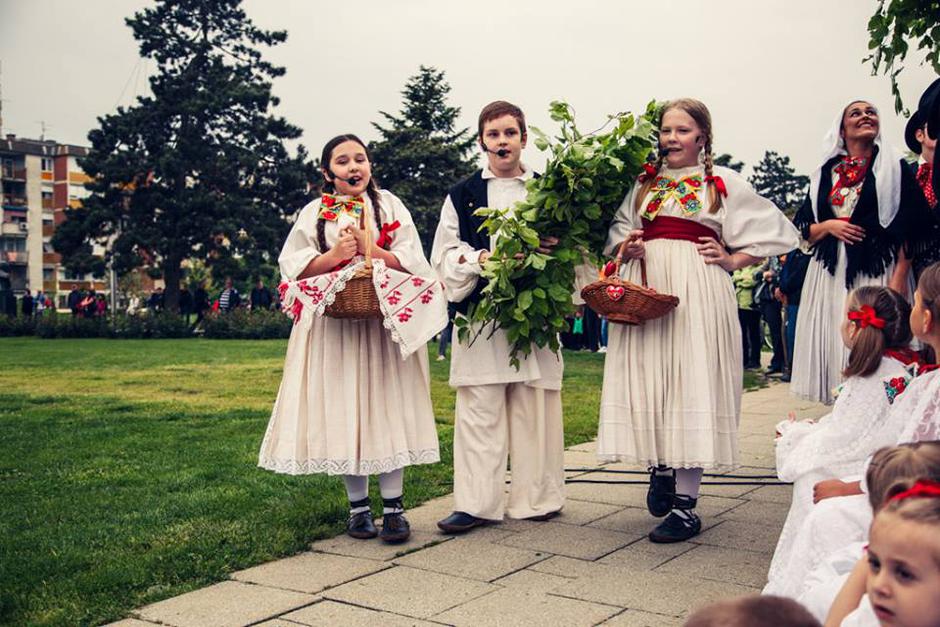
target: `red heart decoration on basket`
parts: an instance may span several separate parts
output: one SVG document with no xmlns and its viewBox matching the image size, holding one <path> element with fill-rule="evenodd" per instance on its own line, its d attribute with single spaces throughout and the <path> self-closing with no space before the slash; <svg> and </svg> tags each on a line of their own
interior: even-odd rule
<svg viewBox="0 0 940 627">
<path fill-rule="evenodd" d="M 606 293 L 610 300 L 614 301 L 618 301 L 624 296 L 625 290 L 623 286 L 613 285 L 609 285 L 606 289 Z"/>
</svg>

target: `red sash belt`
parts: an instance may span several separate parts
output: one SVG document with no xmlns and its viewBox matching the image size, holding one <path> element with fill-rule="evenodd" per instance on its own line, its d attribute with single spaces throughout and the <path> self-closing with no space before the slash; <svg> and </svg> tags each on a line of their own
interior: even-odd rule
<svg viewBox="0 0 940 627">
<path fill-rule="evenodd" d="M 683 240 L 696 243 L 701 243 L 699 237 L 708 237 L 720 240 L 716 231 L 698 222 L 691 220 L 666 216 L 657 216 L 653 221 L 642 218 L 643 232 L 643 239 L 647 241 L 658 239 L 664 239 Z"/>
</svg>

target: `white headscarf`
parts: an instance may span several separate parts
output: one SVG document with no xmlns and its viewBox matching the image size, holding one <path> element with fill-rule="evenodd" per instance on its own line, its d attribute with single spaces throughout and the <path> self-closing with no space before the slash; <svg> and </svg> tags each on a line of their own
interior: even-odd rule
<svg viewBox="0 0 940 627">
<path fill-rule="evenodd" d="M 875 177 L 878 206 L 879 223 L 885 229 L 891 224 L 899 209 L 901 192 L 901 168 L 900 163 L 901 155 L 892 147 L 883 142 L 881 133 L 880 114 L 876 106 L 871 105 L 879 115 L 879 130 L 874 142 L 878 149 L 874 161 L 870 167 Z M 823 167 L 833 157 L 847 154 L 841 131 L 843 117 L 848 104 L 836 117 L 830 129 L 823 140 L 823 156 L 821 164 L 812 172 L 810 179 L 810 196 L 814 217 L 819 221 L 817 203 Z M 856 99 L 847 104 L 862 102 L 871 103 L 867 100 Z"/>
</svg>

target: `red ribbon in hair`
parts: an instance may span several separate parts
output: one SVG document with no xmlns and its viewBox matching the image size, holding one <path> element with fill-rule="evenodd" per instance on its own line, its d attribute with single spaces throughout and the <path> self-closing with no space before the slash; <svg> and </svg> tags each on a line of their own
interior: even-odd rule
<svg viewBox="0 0 940 627">
<path fill-rule="evenodd" d="M 848 312 L 848 319 L 857 323 L 860 328 L 864 328 L 871 326 L 879 329 L 883 329 L 885 325 L 885 320 L 877 316 L 874 309 L 869 305 L 862 305 L 859 310 L 855 310 Z"/>
<path fill-rule="evenodd" d="M 719 176 L 707 175 L 705 179 L 706 184 L 712 183 L 715 185 L 717 190 L 722 196 L 727 197 L 728 193 L 723 179 Z"/>
<path fill-rule="evenodd" d="M 659 172 L 651 163 L 647 162 L 642 165 L 644 171 L 645 172 L 639 175 L 638 180 L 642 183 L 655 178 Z"/>
<path fill-rule="evenodd" d="M 940 498 L 940 483 L 931 480 L 921 479 L 916 482 L 911 488 L 895 495 L 890 498 L 887 502 L 900 501 L 910 498 Z"/>
<path fill-rule="evenodd" d="M 400 222 L 397 220 L 390 224 L 386 223 L 382 225 L 379 237 L 376 242 L 376 245 L 380 248 L 387 249 L 387 246 L 391 244 L 392 240 L 391 233 L 396 230 L 401 226 Z"/>
</svg>

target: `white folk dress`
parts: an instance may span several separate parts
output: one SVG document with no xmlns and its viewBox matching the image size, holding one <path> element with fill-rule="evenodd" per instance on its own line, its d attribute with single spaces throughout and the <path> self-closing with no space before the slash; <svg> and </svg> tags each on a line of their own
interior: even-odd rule
<svg viewBox="0 0 940 627">
<path fill-rule="evenodd" d="M 730 274 L 717 265 L 707 265 L 692 241 L 659 239 L 646 242 L 646 261 L 649 287 L 679 297 L 679 305 L 673 312 L 639 326 L 610 323 L 598 431 L 598 458 L 605 461 L 622 460 L 650 465 L 663 464 L 674 467 L 724 469 L 736 467 L 738 459 L 737 435 L 742 387 L 742 349 L 735 294 Z M 722 178 L 728 190 L 721 209 L 709 214 L 702 166 L 679 169 L 663 169 L 659 174 L 679 183 L 686 181 L 685 193 L 665 195 L 657 213 L 651 215 L 647 205 L 653 197 L 652 189 L 639 213 L 634 206 L 638 185 L 627 195 L 610 228 L 606 252 L 611 255 L 631 230 L 642 228 L 641 219 L 660 215 L 693 220 L 710 228 L 731 251 L 763 257 L 785 253 L 798 245 L 798 231 L 773 203 L 756 194 L 751 186 L 736 172 L 716 166 L 714 174 Z M 621 278 L 639 284 L 641 280 L 640 263 L 635 260 L 623 264 Z"/>
<path fill-rule="evenodd" d="M 789 545 L 789 550 L 779 556 L 775 554 L 767 584 L 762 593 L 797 598 L 806 593 L 809 580 L 808 575 L 838 551 L 855 542 L 865 542 L 873 516 L 867 493 L 825 499 L 811 506 Z M 909 383 L 905 392 L 896 401 L 887 415 L 882 427 L 887 432 L 892 431 L 898 436 L 895 445 L 913 442 L 940 440 L 940 377 L 935 371 L 917 377 Z M 862 473 L 862 484 L 864 490 L 864 476 L 868 461 L 865 462 Z M 842 477 L 842 479 L 855 480 L 859 477 Z"/>
<path fill-rule="evenodd" d="M 287 474 L 310 474 L 315 473 L 365 475 L 388 472 L 409 465 L 439 462 L 438 441 L 431 401 L 427 351 L 417 350 L 404 360 L 381 320 L 352 320 L 306 315 L 295 324 L 287 348 L 283 378 L 259 455 L 259 467 Z M 380 190 L 380 217 L 383 224 L 401 223 L 393 233 L 389 251 L 396 256 L 407 273 L 434 276 L 424 255 L 412 217 L 401 201 L 390 192 Z M 315 230 L 321 202 L 319 198 L 302 209 L 278 257 L 283 280 L 294 280 L 320 251 Z M 328 246 L 334 246 L 340 229 L 339 221 L 325 222 L 325 238 Z M 367 221 L 375 239 L 380 236 L 373 217 Z M 372 203 L 366 196 L 369 217 L 373 215 Z"/>
<path fill-rule="evenodd" d="M 837 245 L 837 261 L 834 274 L 830 273 L 821 261 L 814 256 L 810 259 L 801 295 L 799 314 L 796 325 L 791 388 L 793 394 L 803 399 L 830 404 L 834 401 L 833 391 L 843 379 L 841 373 L 847 361 L 848 351 L 841 338 L 840 329 L 845 313 L 845 301 L 849 291 L 845 285 L 847 262 L 845 244 L 840 241 Z M 848 192 L 843 206 L 832 206 L 835 218 L 850 218 L 857 204 L 864 180 L 853 187 L 845 188 Z M 865 286 L 887 286 L 894 271 L 894 263 L 876 278 L 859 272 L 854 279 L 853 288 Z M 833 185 L 838 178 L 838 174 L 833 174 Z"/>
<path fill-rule="evenodd" d="M 782 421 L 777 427 L 782 436 L 776 440 L 776 464 L 778 477 L 783 481 L 793 482 L 791 505 L 777 544 L 768 577 L 771 582 L 779 578 L 792 554 L 793 542 L 808 513 L 813 508 L 813 487 L 817 482 L 836 477 L 857 479 L 862 474 L 866 459 L 881 447 L 893 445 L 897 440 L 901 426 L 887 418 L 897 391 L 891 382 L 905 379 L 907 372 L 904 364 L 890 357 L 884 357 L 875 372 L 865 377 L 850 377 L 843 385 L 831 412 L 815 423 Z"/>
</svg>

